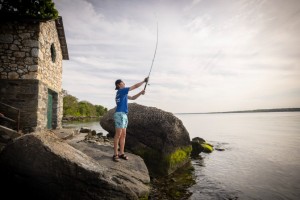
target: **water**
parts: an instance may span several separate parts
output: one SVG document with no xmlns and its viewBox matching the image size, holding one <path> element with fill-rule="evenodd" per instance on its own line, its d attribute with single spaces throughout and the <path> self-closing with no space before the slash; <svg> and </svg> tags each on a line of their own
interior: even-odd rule
<svg viewBox="0 0 300 200">
<path fill-rule="evenodd" d="M 205 199 L 270 199 L 274 200 L 287 199 L 300 199 L 300 112 L 278 112 L 276 113 L 245 113 L 223 114 L 199 114 L 175 115 L 183 121 L 190 134 L 191 139 L 198 136 L 215 145 L 225 148 L 225 151 L 215 151 L 210 154 L 203 154 L 203 160 L 192 160 L 195 170 L 196 184 L 188 189 L 194 194 L 189 198 L 192 200 Z"/>
<path fill-rule="evenodd" d="M 194 174 L 196 178 L 196 184 L 188 189 L 192 194 L 189 200 L 217 200 L 221 199 L 258 200 L 298 200 L 300 196 L 300 112 L 271 112 L 269 113 L 244 113 L 222 114 L 176 114 L 177 117 L 182 120 L 190 135 L 191 139 L 195 137 L 201 137 L 211 144 L 225 149 L 225 151 L 215 151 L 210 154 L 201 153 L 203 160 L 193 160 L 192 163 L 195 169 Z M 93 122 L 83 122 L 64 124 L 64 127 L 79 128 L 84 126 L 106 134 L 107 132 L 101 128 L 98 120 Z"/>
<path fill-rule="evenodd" d="M 108 132 L 106 131 L 100 126 L 99 119 L 95 120 L 91 120 L 79 121 L 63 122 L 63 128 L 67 128 L 78 129 L 78 130 L 83 127 L 87 127 L 91 129 L 91 130 L 95 130 L 98 133 L 102 132 L 104 134 L 102 135 L 107 135 Z"/>
</svg>

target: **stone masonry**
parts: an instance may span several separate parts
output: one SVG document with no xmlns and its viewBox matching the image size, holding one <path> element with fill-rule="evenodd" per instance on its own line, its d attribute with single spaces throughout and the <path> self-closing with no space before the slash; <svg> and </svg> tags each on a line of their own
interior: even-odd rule
<svg viewBox="0 0 300 200">
<path fill-rule="evenodd" d="M 42 130 L 47 128 L 48 94 L 51 93 L 53 97 L 52 113 L 52 129 L 60 128 L 63 111 L 62 82 L 62 60 L 63 58 L 60 37 L 55 20 L 43 21 L 0 21 L 0 97 L 0 102 L 13 106 L 21 110 L 21 128 L 30 128 L 33 130 Z"/>
</svg>

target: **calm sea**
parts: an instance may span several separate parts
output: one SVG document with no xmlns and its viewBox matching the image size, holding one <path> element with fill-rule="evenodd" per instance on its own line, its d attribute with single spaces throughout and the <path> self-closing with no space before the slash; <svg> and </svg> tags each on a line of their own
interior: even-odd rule
<svg viewBox="0 0 300 200">
<path fill-rule="evenodd" d="M 270 200 L 291 199 L 296 200 L 300 199 L 300 112 L 271 112 L 267 113 L 201 114 L 177 115 L 183 122 L 190 134 L 191 139 L 194 137 L 201 137 L 214 145 L 225 149 L 225 151 L 215 151 L 210 154 L 203 154 L 203 160 L 192 160 L 195 170 L 196 184 L 189 189 L 193 194 L 190 199 L 194 200 L 202 199 L 206 200 L 213 199 L 255 199 Z"/>
<path fill-rule="evenodd" d="M 216 147 L 225 149 L 225 151 L 215 151 L 210 154 L 201 153 L 203 160 L 193 160 L 192 163 L 195 169 L 194 174 L 197 183 L 188 189 L 192 194 L 190 200 L 238 199 L 242 200 L 246 199 L 265 200 L 296 200 L 300 199 L 300 112 L 270 112 L 268 113 L 243 113 L 221 114 L 176 114 L 177 117 L 182 120 L 190 135 L 191 139 L 195 137 L 201 137 Z M 99 132 L 107 133 L 100 127 L 99 121 L 74 124 L 65 124 L 64 126 L 75 128 L 85 126 L 89 127 Z"/>
</svg>

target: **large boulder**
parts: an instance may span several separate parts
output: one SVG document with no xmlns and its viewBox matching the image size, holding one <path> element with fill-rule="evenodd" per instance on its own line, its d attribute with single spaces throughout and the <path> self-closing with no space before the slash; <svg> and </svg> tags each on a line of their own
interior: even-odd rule
<svg viewBox="0 0 300 200">
<path fill-rule="evenodd" d="M 76 141 L 69 141 L 69 144 L 48 132 L 27 134 L 18 138 L 14 141 L 6 146 L 0 155 L 0 173 L 2 185 L 2 191 L 12 199 L 22 198 L 37 199 L 55 199 L 59 200 L 68 199 L 78 200 L 123 199 L 138 199 L 147 198 L 150 190 L 150 179 L 146 165 L 140 157 L 131 155 L 131 160 L 117 163 L 112 161 L 113 150 L 112 146 L 102 146 Z M 9 192 L 13 187 L 16 192 Z"/>
<path fill-rule="evenodd" d="M 128 104 L 128 116 L 129 123 L 127 129 L 126 143 L 125 148 L 133 153 L 141 156 L 144 160 L 151 176 L 162 176 L 170 174 L 188 162 L 190 158 L 191 147 L 189 134 L 181 120 L 176 117 L 172 113 L 161 110 L 154 107 L 148 107 L 133 103 Z M 112 136 L 114 136 L 115 132 L 113 115 L 116 108 L 113 108 L 106 113 L 100 120 L 100 125 Z"/>
</svg>

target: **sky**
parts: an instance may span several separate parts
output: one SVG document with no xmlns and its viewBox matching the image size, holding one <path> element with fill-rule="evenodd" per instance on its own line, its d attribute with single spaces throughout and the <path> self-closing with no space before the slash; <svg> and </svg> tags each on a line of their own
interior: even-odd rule
<svg viewBox="0 0 300 200">
<path fill-rule="evenodd" d="M 80 100 L 84 100 L 111 109 L 115 107 L 115 79 L 122 79 L 128 87 L 143 80 L 149 73 L 153 60 L 153 65 L 145 95 L 141 96 L 137 99 L 129 102 L 157 108 L 173 113 L 229 111 L 259 109 L 300 107 L 300 0 L 152 0 L 54 0 L 55 6 L 63 20 L 70 60 L 63 60 L 63 89 Z M 128 92 L 132 96 L 141 91 L 143 87 Z M 158 42 L 155 59 L 154 55 L 157 38 Z"/>
</svg>

